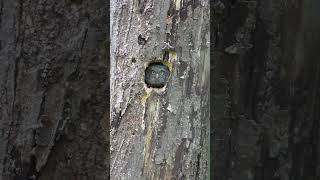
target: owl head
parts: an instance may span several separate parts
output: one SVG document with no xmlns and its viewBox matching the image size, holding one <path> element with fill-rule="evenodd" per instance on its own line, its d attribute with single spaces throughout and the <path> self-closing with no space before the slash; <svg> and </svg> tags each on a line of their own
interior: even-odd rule
<svg viewBox="0 0 320 180">
<path fill-rule="evenodd" d="M 164 87 L 168 80 L 170 73 L 169 68 L 165 65 L 161 63 L 152 63 L 146 68 L 145 73 L 145 82 L 148 87 L 156 88 L 160 88 Z"/>
</svg>

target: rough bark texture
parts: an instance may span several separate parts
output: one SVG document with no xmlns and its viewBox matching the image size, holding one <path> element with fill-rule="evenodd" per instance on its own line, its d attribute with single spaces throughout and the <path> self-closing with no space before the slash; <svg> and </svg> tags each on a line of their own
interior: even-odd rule
<svg viewBox="0 0 320 180">
<path fill-rule="evenodd" d="M 111 5 L 111 87 L 111 165 L 111 175 L 112 179 L 148 180 L 153 179 L 208 179 L 209 124 L 209 0 L 174 0 L 170 1 L 146 0 L 112 0 Z M 145 65 L 153 60 L 159 60 L 172 67 L 169 81 L 164 89 L 158 91 L 145 88 L 144 83 L 144 75 Z"/>
<path fill-rule="evenodd" d="M 60 1 L 52 0 L 0 0 L 0 154 L 0 180 L 17 179 L 67 179 L 107 179 L 108 173 L 108 137 L 107 128 L 109 124 L 108 95 L 108 63 L 107 59 L 109 51 L 107 41 L 108 31 L 107 24 L 108 14 L 106 2 L 101 0 L 64 0 Z"/>
<path fill-rule="evenodd" d="M 319 152 L 320 154 L 319 142 L 320 76 L 319 48 L 320 42 L 320 0 L 301 1 L 297 0 L 254 0 L 250 1 L 240 0 L 215 0 L 212 4 L 212 23 L 211 27 L 212 37 L 211 46 L 213 55 L 212 64 L 211 88 L 212 96 L 211 100 L 212 134 L 211 144 L 213 157 L 212 176 L 214 180 L 228 180 L 232 179 L 243 180 L 320 180 Z"/>
</svg>

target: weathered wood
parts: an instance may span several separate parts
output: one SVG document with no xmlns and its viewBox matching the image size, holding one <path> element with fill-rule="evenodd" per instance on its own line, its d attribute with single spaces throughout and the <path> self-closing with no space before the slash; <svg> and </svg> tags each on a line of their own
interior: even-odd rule
<svg viewBox="0 0 320 180">
<path fill-rule="evenodd" d="M 67 0 L 63 1 L 47 0 L 0 0 L 0 153 L 0 180 L 19 179 L 108 179 L 108 149 L 107 145 L 108 135 L 107 130 L 109 122 L 108 97 L 108 63 L 107 59 L 109 50 L 106 41 L 108 34 L 107 21 L 108 15 L 106 2 L 101 0 Z"/>
<path fill-rule="evenodd" d="M 147 0 L 143 1 L 113 0 L 111 4 L 111 72 L 110 86 L 111 94 L 111 143 L 111 178 L 136 180 L 147 179 L 208 179 L 209 121 L 209 0 L 187 0 L 157 1 Z M 145 66 L 153 60 L 164 61 L 171 69 L 171 75 L 165 88 L 158 90 L 147 89 L 144 84 L 144 74 Z"/>
</svg>

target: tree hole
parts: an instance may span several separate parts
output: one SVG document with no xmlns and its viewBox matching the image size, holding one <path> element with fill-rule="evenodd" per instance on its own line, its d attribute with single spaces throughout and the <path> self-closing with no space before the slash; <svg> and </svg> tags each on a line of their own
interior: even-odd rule
<svg viewBox="0 0 320 180">
<path fill-rule="evenodd" d="M 161 62 L 153 62 L 149 64 L 145 71 L 145 82 L 148 88 L 163 88 L 166 84 L 169 78 L 170 74 L 170 72 L 169 67 Z"/>
</svg>

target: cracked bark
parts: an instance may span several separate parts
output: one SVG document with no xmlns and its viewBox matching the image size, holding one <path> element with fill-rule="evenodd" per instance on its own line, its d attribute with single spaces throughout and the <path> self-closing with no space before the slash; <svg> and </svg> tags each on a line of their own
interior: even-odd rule
<svg viewBox="0 0 320 180">
<path fill-rule="evenodd" d="M 108 105 L 109 84 L 107 82 L 108 74 L 108 41 L 109 33 L 107 21 L 109 15 L 106 10 L 108 6 L 105 1 L 97 0 L 91 1 L 87 0 L 77 1 L 66 0 L 61 2 L 40 0 L 41 1 L 23 0 L 0 0 L 0 143 L 0 180 L 22 179 L 107 179 L 109 175 L 108 144 Z"/>
<path fill-rule="evenodd" d="M 116 179 L 147 179 L 208 179 L 209 120 L 209 20 L 209 0 L 187 0 L 155 1 L 151 0 L 137 1 L 119 0 L 121 1 L 111 1 L 111 86 L 111 155 L 111 178 Z M 144 84 L 144 75 L 145 65 L 153 60 L 166 61 L 172 68 L 171 75 L 167 84 L 163 91 L 149 91 Z"/>
</svg>

